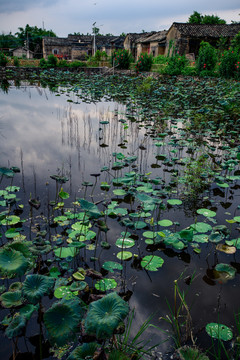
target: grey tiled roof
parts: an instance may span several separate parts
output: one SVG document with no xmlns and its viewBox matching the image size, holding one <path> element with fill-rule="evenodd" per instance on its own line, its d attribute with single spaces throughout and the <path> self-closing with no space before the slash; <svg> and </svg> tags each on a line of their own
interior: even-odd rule
<svg viewBox="0 0 240 360">
<path fill-rule="evenodd" d="M 165 30 L 157 32 L 156 32 L 151 35 L 147 37 L 140 38 L 135 42 L 140 43 L 138 42 L 144 43 L 156 41 L 161 41 L 165 39 L 166 39 L 166 37 L 167 31 Z"/>
<path fill-rule="evenodd" d="M 168 31 L 169 32 L 172 27 L 174 27 L 180 32 L 182 36 L 199 37 L 219 38 L 219 37 L 223 36 L 224 37 L 234 37 L 240 30 L 240 24 L 196 24 L 182 23 L 178 23 L 174 22 Z"/>
</svg>

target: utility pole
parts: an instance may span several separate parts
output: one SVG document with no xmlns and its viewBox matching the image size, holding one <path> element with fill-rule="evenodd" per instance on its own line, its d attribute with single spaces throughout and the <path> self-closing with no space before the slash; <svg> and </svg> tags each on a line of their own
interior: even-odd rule
<svg viewBox="0 0 240 360">
<path fill-rule="evenodd" d="M 95 56 L 95 44 L 96 46 L 95 41 L 95 26 L 96 22 L 94 22 L 93 25 L 93 56 Z"/>
</svg>

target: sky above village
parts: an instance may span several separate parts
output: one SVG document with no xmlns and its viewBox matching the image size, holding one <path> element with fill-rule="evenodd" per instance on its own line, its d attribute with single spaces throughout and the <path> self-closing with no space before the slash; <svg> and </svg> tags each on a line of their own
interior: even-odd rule
<svg viewBox="0 0 240 360">
<path fill-rule="evenodd" d="M 109 0 L 22 0 L 0 0 L 0 32 L 6 34 L 10 32 L 14 33 L 18 31 L 18 27 L 23 27 L 27 24 L 54 31 L 58 37 L 67 37 L 68 34 L 78 32 L 86 34 L 92 32 L 93 22 L 99 28 L 101 34 L 111 33 L 116 36 L 122 33 L 149 31 L 158 31 L 168 29 L 173 22 L 186 22 L 188 18 L 195 10 L 203 14 L 216 15 L 224 19 L 229 23 L 232 21 L 240 21 L 240 4 L 239 0 L 203 0 L 199 1 L 193 0 L 149 0 L 145 1 L 141 0 L 119 0 L 117 1 Z"/>
</svg>

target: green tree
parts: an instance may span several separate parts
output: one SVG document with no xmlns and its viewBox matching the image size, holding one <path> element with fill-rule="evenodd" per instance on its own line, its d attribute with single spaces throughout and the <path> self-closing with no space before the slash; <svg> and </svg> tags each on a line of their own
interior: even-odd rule
<svg viewBox="0 0 240 360">
<path fill-rule="evenodd" d="M 201 24 L 202 18 L 203 17 L 199 12 L 195 11 L 194 11 L 192 15 L 191 14 L 188 20 L 188 23 L 195 24 Z"/>
<path fill-rule="evenodd" d="M 27 24 L 25 28 L 19 27 L 19 31 L 15 34 L 17 37 L 21 46 L 26 46 L 33 52 L 35 57 L 40 58 L 42 57 L 42 40 L 44 36 L 56 37 L 56 34 L 51 30 L 46 30 L 39 28 L 36 26 L 32 27 Z"/>
<path fill-rule="evenodd" d="M 200 13 L 196 11 L 194 11 L 192 15 L 191 14 L 188 20 L 188 23 L 195 24 L 226 24 L 226 22 L 225 20 L 220 18 L 216 15 L 203 15 Z"/>
<path fill-rule="evenodd" d="M 0 51 L 4 52 L 5 54 L 9 55 L 9 49 L 13 49 L 18 47 L 19 45 L 19 41 L 15 36 L 11 34 L 11 31 L 9 34 L 4 34 L 3 32 L 0 36 Z"/>
</svg>

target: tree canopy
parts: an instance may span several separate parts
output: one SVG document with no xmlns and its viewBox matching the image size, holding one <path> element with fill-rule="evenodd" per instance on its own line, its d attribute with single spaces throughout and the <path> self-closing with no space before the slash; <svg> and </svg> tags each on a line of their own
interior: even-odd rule
<svg viewBox="0 0 240 360">
<path fill-rule="evenodd" d="M 216 15 L 203 15 L 200 13 L 196 11 L 194 11 L 192 15 L 191 14 L 188 20 L 188 23 L 195 24 L 226 24 L 226 21 L 223 19 L 222 19 Z"/>
</svg>

